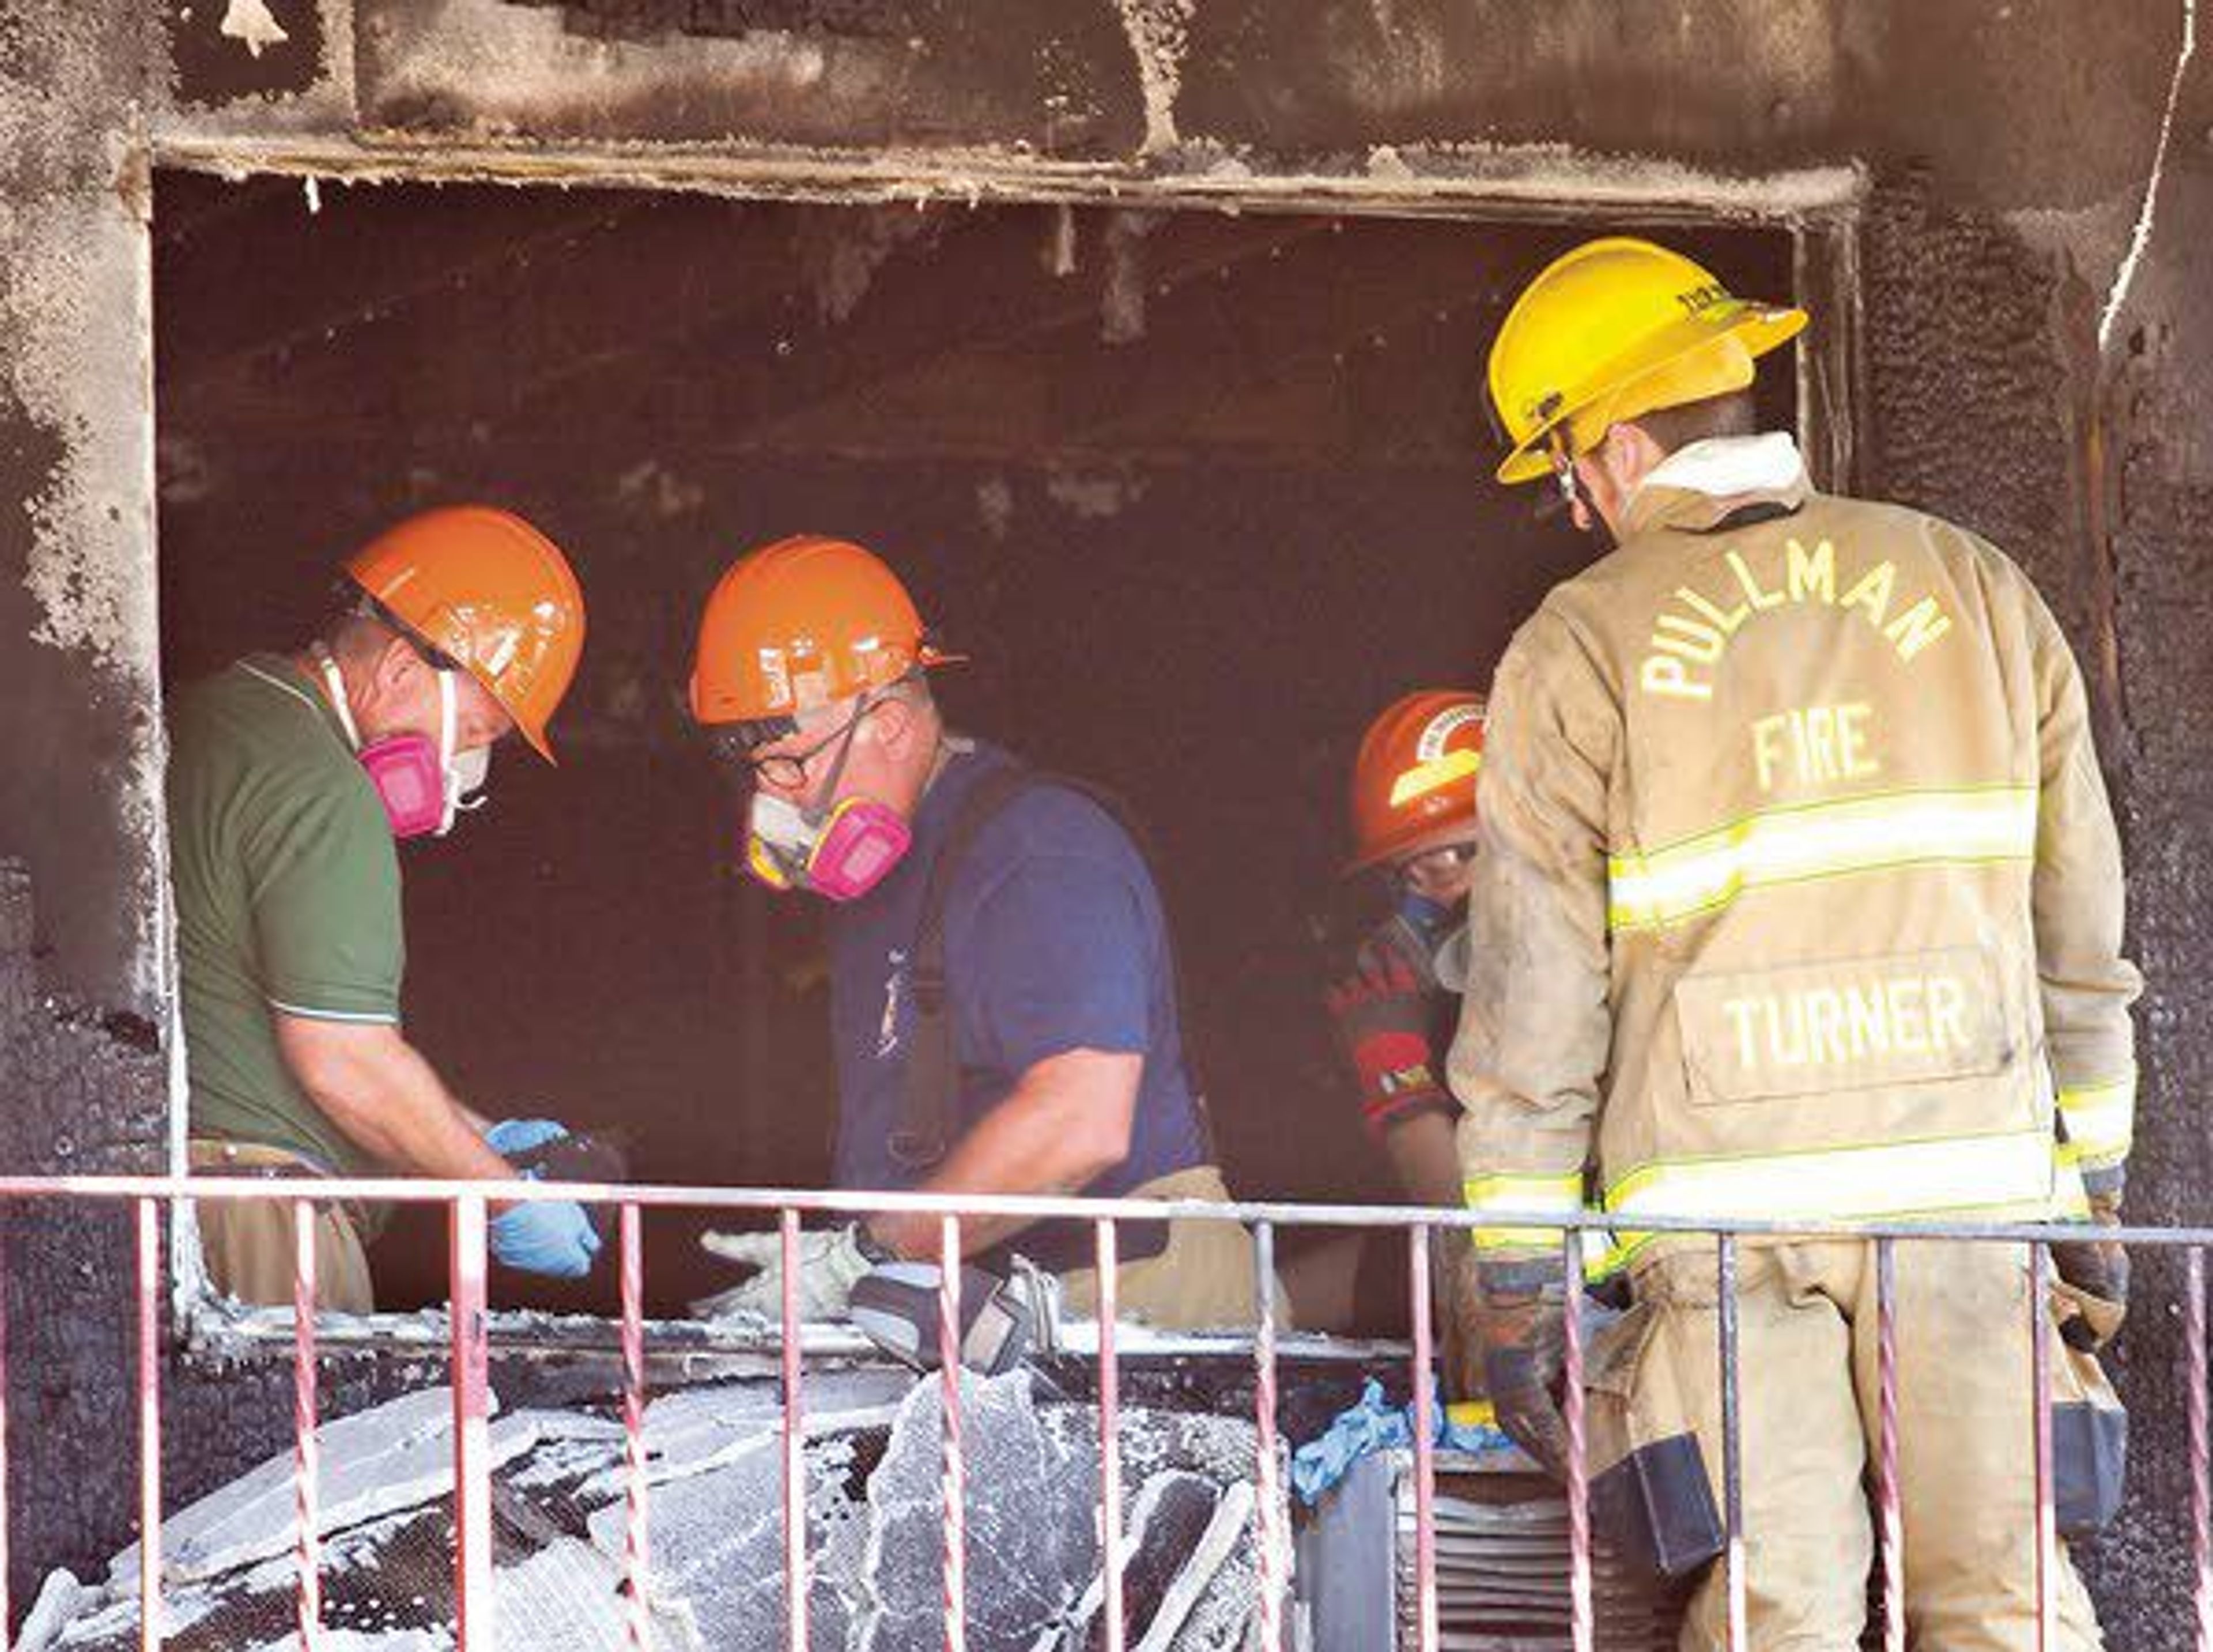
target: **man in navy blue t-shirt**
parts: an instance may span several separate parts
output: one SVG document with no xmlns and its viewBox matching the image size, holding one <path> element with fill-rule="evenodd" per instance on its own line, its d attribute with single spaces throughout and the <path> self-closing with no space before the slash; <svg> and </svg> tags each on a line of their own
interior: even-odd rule
<svg viewBox="0 0 2213 1652">
<path fill-rule="evenodd" d="M 942 661 L 898 578 L 867 550 L 839 541 L 801 537 L 753 552 L 728 570 L 706 605 L 692 689 L 692 714 L 753 777 L 747 854 L 753 872 L 776 888 L 807 888 L 831 899 L 832 1016 L 839 1100 L 835 1185 L 850 1189 L 1227 1199 L 1184 1057 L 1171 948 L 1157 892 L 1143 858 L 1114 813 L 1077 785 L 1023 774 L 1004 751 L 946 731 L 925 674 Z M 1249 1322 L 1255 1280 L 1247 1236 L 1228 1221 L 1125 1223 L 1118 1283 L 1122 1311 L 1168 1326 Z M 802 1304 L 814 1315 L 839 1314 L 853 1280 L 880 1259 L 936 1256 L 938 1218 L 891 1212 L 806 1239 Z M 988 1266 L 1017 1252 L 1064 1276 L 1071 1309 L 1096 1301 L 1090 1225 L 978 1216 L 963 1220 L 964 1249 Z M 771 1245 L 762 1245 L 763 1269 L 740 1301 L 774 1313 L 782 1285 Z M 942 995 L 916 982 L 942 967 Z"/>
</svg>

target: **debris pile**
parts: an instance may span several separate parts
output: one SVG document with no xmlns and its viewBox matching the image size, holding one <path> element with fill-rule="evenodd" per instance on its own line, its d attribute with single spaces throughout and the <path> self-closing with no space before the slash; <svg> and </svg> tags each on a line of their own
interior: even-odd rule
<svg viewBox="0 0 2213 1652">
<path fill-rule="evenodd" d="M 942 1385 L 899 1372 L 857 1370 L 810 1378 L 804 1399 L 809 1645 L 826 1652 L 899 1652 L 942 1644 Z M 1088 1644 L 1103 1614 L 1096 1412 L 1020 1372 L 966 1381 L 961 1410 L 967 1643 L 980 1652 L 1073 1652 Z M 672 1652 L 781 1646 L 786 1638 L 781 1393 L 772 1381 L 675 1390 L 645 1412 L 647 1589 L 652 1646 Z M 422 1652 L 454 1644 L 451 1393 L 431 1388 L 324 1426 L 320 1434 L 324 1643 L 354 1652 Z M 629 1521 L 624 1432 L 616 1417 L 589 1411 L 514 1410 L 491 1422 L 494 1611 L 503 1642 L 547 1652 L 617 1652 L 627 1645 Z M 1119 1415 L 1128 1643 L 1154 1652 L 1225 1652 L 1242 1643 L 1258 1602 L 1253 1427 L 1240 1419 L 1126 1405 Z M 176 1652 L 272 1652 L 297 1645 L 296 1491 L 289 1450 L 165 1521 L 162 1552 L 166 1643 Z M 138 1644 L 138 1549 L 134 1545 L 96 1587 L 54 1573 L 26 1625 L 16 1652 L 122 1652 Z"/>
</svg>

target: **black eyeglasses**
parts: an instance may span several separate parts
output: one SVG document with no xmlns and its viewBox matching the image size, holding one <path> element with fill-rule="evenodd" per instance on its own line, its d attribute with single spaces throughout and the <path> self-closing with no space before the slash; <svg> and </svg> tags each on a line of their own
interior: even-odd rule
<svg viewBox="0 0 2213 1652">
<path fill-rule="evenodd" d="M 825 750 L 850 735 L 876 703 L 873 698 L 864 697 L 846 722 L 802 752 L 753 755 L 733 741 L 723 748 L 727 756 L 748 769 L 756 784 L 765 784 L 784 789 L 796 789 L 804 785 L 808 765 Z"/>
</svg>

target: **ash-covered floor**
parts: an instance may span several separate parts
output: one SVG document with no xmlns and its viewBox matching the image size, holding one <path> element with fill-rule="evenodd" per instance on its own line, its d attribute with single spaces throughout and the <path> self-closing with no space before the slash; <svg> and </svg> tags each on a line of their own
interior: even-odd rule
<svg viewBox="0 0 2213 1652">
<path fill-rule="evenodd" d="M 941 1384 L 895 1373 L 861 1371 L 809 1380 L 805 1423 L 809 1646 L 868 1652 L 939 1647 L 942 1640 Z M 1102 1607 L 1095 1406 L 1064 1399 L 1020 1371 L 966 1382 L 962 1406 L 967 1643 L 980 1652 L 1050 1652 L 1091 1644 Z M 780 1391 L 768 1381 L 676 1390 L 646 1411 L 650 1644 L 670 1652 L 747 1652 L 785 1643 Z M 451 1393 L 433 1387 L 326 1426 L 322 1432 L 323 1644 L 352 1652 L 407 1652 L 454 1644 Z M 617 1417 L 592 1411 L 516 1410 L 492 1422 L 493 1618 L 502 1643 L 542 1652 L 616 1652 L 628 1643 L 625 1436 Z M 1258 1599 L 1254 1429 L 1244 1419 L 1131 1405 L 1120 1412 L 1128 1644 L 1151 1652 L 1224 1652 L 1242 1643 Z M 269 1652 L 298 1644 L 293 1464 L 288 1452 L 166 1521 L 162 1552 L 166 1643 L 180 1652 Z M 138 1552 L 134 1545 L 89 1587 L 57 1574 L 26 1625 L 16 1652 L 122 1652 L 138 1644 Z"/>
</svg>

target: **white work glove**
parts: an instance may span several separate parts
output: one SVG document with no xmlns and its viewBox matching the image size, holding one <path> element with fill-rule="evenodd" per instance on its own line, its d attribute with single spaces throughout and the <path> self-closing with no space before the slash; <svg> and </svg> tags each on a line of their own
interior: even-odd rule
<svg viewBox="0 0 2213 1652">
<path fill-rule="evenodd" d="M 856 1223 L 833 1228 L 812 1230 L 799 1235 L 799 1313 L 805 1321 L 845 1318 L 852 1285 L 883 1258 L 864 1251 Z M 783 1292 L 783 1240 L 780 1232 L 729 1233 L 710 1230 L 701 1235 L 701 1247 L 719 1259 L 757 1268 L 754 1277 L 738 1286 L 693 1305 L 709 1317 L 741 1310 L 780 1320 Z"/>
</svg>

